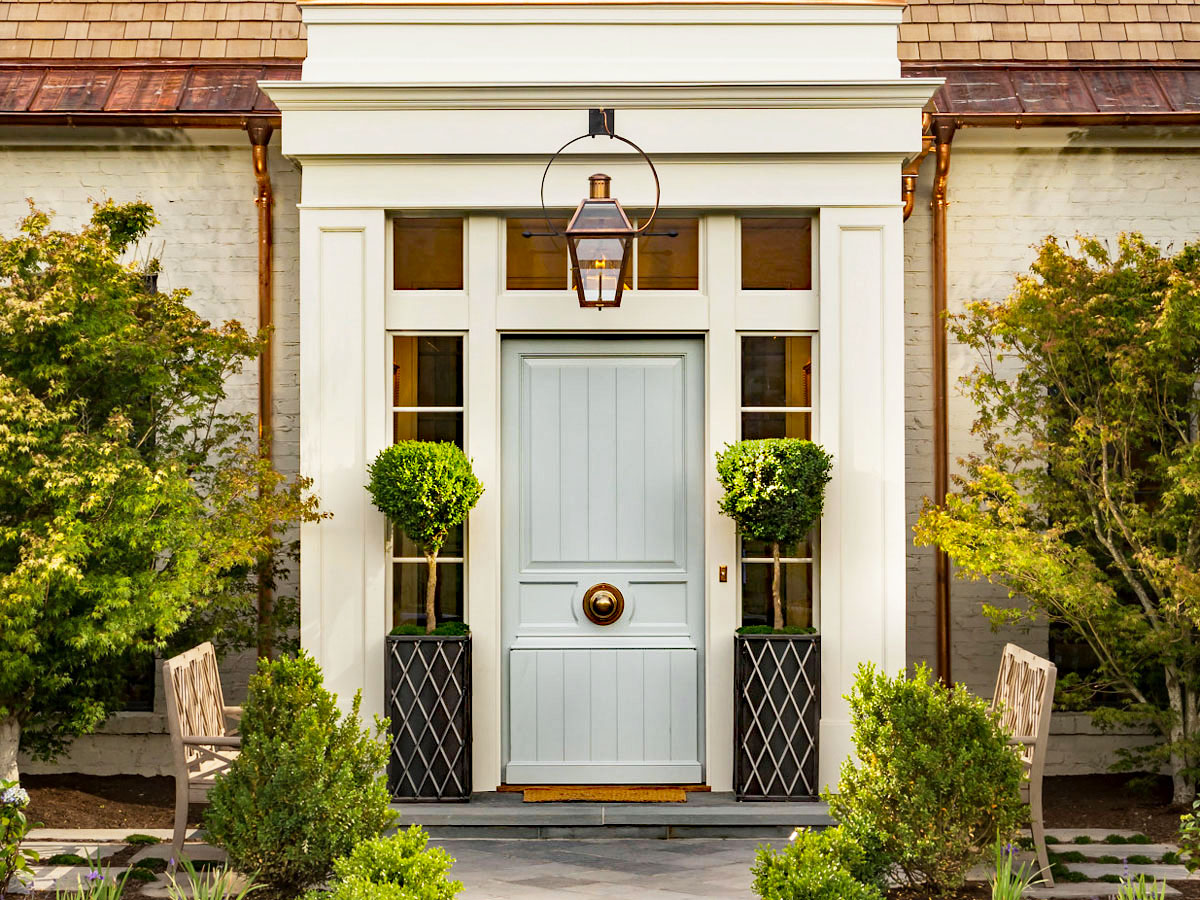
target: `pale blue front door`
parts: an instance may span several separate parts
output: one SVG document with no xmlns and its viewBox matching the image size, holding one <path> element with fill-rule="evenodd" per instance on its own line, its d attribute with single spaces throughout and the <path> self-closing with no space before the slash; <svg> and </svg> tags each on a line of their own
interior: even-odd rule
<svg viewBox="0 0 1200 900">
<path fill-rule="evenodd" d="M 703 343 L 698 339 L 529 339 L 506 339 L 503 354 L 503 591 L 506 783 L 682 783 L 702 781 L 703 621 Z M 591 612 L 612 615 L 616 598 L 624 605 L 614 622 L 599 625 L 585 611 L 586 593 L 595 586 L 600 601 Z"/>
</svg>

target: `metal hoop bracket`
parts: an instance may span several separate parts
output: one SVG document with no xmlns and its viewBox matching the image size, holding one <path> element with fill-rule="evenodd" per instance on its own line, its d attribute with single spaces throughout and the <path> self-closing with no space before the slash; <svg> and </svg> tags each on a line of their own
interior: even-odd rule
<svg viewBox="0 0 1200 900">
<path fill-rule="evenodd" d="M 661 186 L 657 171 L 648 154 L 634 142 L 618 134 L 608 131 L 608 137 L 623 142 L 632 148 L 644 159 L 652 174 L 655 183 L 656 197 L 653 209 L 648 219 L 635 230 L 635 235 L 641 235 L 649 228 L 658 212 L 661 199 Z M 573 138 L 565 143 L 552 155 L 543 172 L 539 194 L 541 206 L 549 234 L 556 237 L 563 237 L 564 233 L 554 228 L 546 208 L 544 194 L 546 178 L 553 163 L 571 145 L 585 138 L 597 137 L 597 134 L 587 133 Z"/>
</svg>

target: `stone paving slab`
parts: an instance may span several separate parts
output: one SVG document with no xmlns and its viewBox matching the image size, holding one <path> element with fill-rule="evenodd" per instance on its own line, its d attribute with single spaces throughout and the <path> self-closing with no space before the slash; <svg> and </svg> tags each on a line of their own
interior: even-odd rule
<svg viewBox="0 0 1200 900">
<path fill-rule="evenodd" d="M 1114 856 L 1120 859 L 1126 859 L 1133 856 L 1146 856 L 1156 860 L 1160 859 L 1166 852 L 1178 852 L 1178 847 L 1174 845 L 1162 844 L 1118 844 L 1093 843 L 1089 844 L 1061 844 L 1047 845 L 1047 849 L 1053 853 L 1065 853 L 1075 851 L 1092 858 L 1102 856 Z"/>
<path fill-rule="evenodd" d="M 1173 881 L 1194 880 L 1183 865 L 1169 865 L 1159 864 L 1126 866 L 1122 863 L 1113 864 L 1095 863 L 1066 863 L 1069 869 L 1080 872 L 1090 878 L 1099 878 L 1105 875 L 1113 875 L 1122 876 L 1128 872 L 1135 876 L 1143 874 L 1148 878 Z"/>
<path fill-rule="evenodd" d="M 90 842 L 102 842 L 123 843 L 124 839 L 132 834 L 143 834 L 159 838 L 161 841 L 169 843 L 173 838 L 173 829 L 149 829 L 127 828 L 116 829 L 96 828 L 74 829 L 39 828 L 31 830 L 28 840 L 35 841 Z M 185 840 L 197 840 L 202 833 L 200 828 L 190 828 L 186 834 Z"/>
<path fill-rule="evenodd" d="M 1126 836 L 1132 836 L 1138 833 L 1134 831 L 1111 828 L 1089 828 L 1071 829 L 1055 828 L 1046 830 L 1046 835 L 1057 839 L 1062 844 L 1070 844 L 1075 837 L 1089 837 L 1095 842 L 1102 842 L 1107 837 L 1114 834 Z"/>
<path fill-rule="evenodd" d="M 120 851 L 122 844 L 105 844 L 94 842 L 70 841 L 48 841 L 26 840 L 23 845 L 37 852 L 43 861 L 55 855 L 71 853 L 90 859 L 98 858 L 102 860 Z"/>
</svg>

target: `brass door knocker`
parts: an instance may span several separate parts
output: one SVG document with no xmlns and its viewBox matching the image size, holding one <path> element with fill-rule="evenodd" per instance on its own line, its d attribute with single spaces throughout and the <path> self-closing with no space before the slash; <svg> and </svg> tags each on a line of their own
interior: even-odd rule
<svg viewBox="0 0 1200 900">
<path fill-rule="evenodd" d="M 587 590 L 583 598 L 583 609 L 588 619 L 599 626 L 609 625 L 617 621 L 624 612 L 624 599 L 620 589 L 608 583 L 598 583 Z"/>
</svg>

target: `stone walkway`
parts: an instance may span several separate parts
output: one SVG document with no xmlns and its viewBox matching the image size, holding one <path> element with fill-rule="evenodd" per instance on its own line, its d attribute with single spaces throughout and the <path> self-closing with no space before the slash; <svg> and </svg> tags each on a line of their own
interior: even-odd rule
<svg viewBox="0 0 1200 900">
<path fill-rule="evenodd" d="M 634 838 L 569 839 L 450 838 L 431 839 L 431 844 L 443 847 L 457 860 L 452 874 L 466 886 L 460 900 L 542 900 L 577 897 L 659 900 L 752 900 L 750 870 L 760 838 L 698 838 L 671 840 Z M 1147 857 L 1155 861 L 1149 865 L 1129 865 L 1130 871 L 1180 879 L 1188 877 L 1182 866 L 1161 864 L 1161 855 L 1173 849 L 1165 845 L 1105 843 L 1106 832 L 1095 833 L 1090 844 L 1074 843 L 1082 832 L 1054 832 L 1059 842 L 1050 848 L 1059 852 L 1076 851 L 1088 860 L 1068 864 L 1090 878 L 1123 873 L 1124 863 L 1106 860 Z M 74 853 L 94 858 L 107 856 L 123 847 L 124 832 L 101 830 L 69 832 L 38 830 L 29 844 L 47 859 L 55 853 Z M 1114 896 L 1117 884 L 1089 881 L 1033 891 L 1032 898 L 1097 898 Z M 77 866 L 37 866 L 35 890 L 73 889 L 87 870 Z M 220 851 L 199 843 L 189 843 L 187 852 L 194 858 L 220 858 Z M 141 848 L 134 859 L 169 856 L 169 844 Z M 148 897 L 166 897 L 166 883 L 162 877 L 143 889 Z M 169 841 L 170 831 L 150 830 L 151 835 Z M 1169 887 L 1168 896 L 1178 893 Z"/>
</svg>

